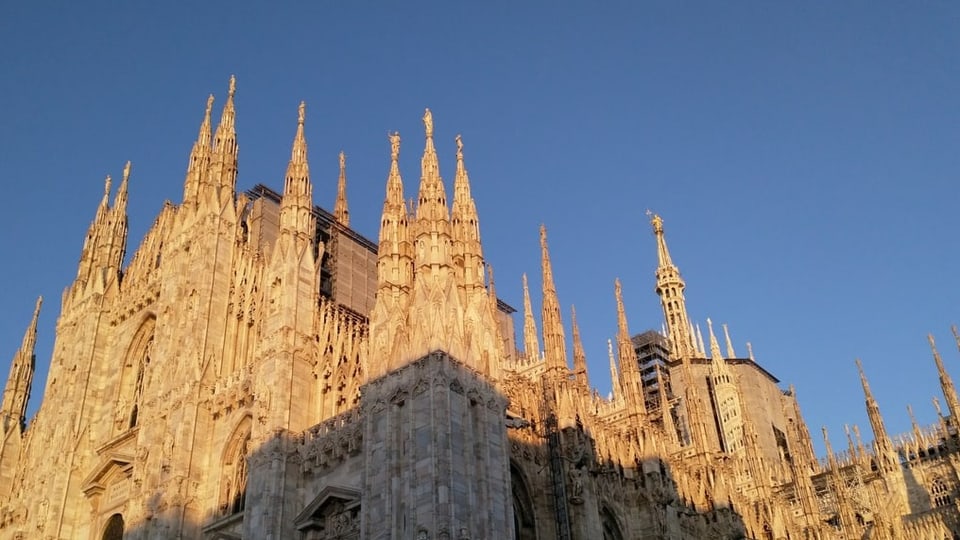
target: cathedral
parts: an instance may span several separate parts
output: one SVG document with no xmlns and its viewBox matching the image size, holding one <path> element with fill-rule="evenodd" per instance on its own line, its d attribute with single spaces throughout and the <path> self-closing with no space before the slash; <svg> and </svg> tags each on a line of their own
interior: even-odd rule
<svg viewBox="0 0 960 540">
<path fill-rule="evenodd" d="M 12 363 L 0 410 L 0 539 L 245 539 L 575 540 L 694 539 L 948 539 L 960 537 L 960 399 L 931 338 L 945 405 L 938 424 L 895 437 L 888 433 L 864 371 L 858 363 L 873 443 L 854 427 L 836 452 L 824 430 L 826 457 L 818 460 L 795 394 L 752 357 L 736 353 L 725 327 L 699 326 L 687 314 L 684 279 L 669 252 L 664 219 L 649 216 L 659 261 L 653 276 L 663 311 L 663 328 L 632 334 L 619 280 L 611 287 L 617 306 L 617 337 L 608 344 L 613 391 L 605 397 L 592 387 L 574 311 L 565 322 L 554 283 L 546 228 L 540 227 L 542 311 L 535 315 L 525 275 L 521 312 L 497 297 L 492 267 L 485 258 L 461 140 L 458 136 L 451 201 L 440 173 L 431 112 L 425 111 L 421 174 L 414 200 L 400 175 L 401 136 L 391 133 L 379 238 L 370 240 L 350 228 L 344 154 L 333 212 L 314 206 L 301 103 L 282 193 L 263 185 L 237 193 L 236 81 L 232 80 L 215 130 L 211 95 L 188 161 L 181 203 L 166 203 L 133 255 L 126 259 L 129 162 L 115 191 L 109 178 L 83 243 L 76 278 L 63 292 L 46 387 L 36 416 L 25 417 L 35 368 L 34 348 L 40 300 Z"/>
</svg>

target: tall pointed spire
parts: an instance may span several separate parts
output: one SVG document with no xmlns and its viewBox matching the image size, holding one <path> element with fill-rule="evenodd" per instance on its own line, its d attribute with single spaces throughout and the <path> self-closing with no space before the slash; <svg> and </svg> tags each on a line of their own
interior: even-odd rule
<svg viewBox="0 0 960 540">
<path fill-rule="evenodd" d="M 946 401 L 951 423 L 957 428 L 960 419 L 960 402 L 952 379 L 945 368 L 941 357 L 936 347 L 933 335 L 928 333 L 928 340 L 933 354 L 937 369 L 942 392 Z M 957 333 L 955 325 L 952 329 L 956 337 Z M 960 339 L 958 339 L 958 347 L 960 347 Z"/>
<path fill-rule="evenodd" d="M 382 295 L 385 301 L 389 295 L 391 302 L 397 302 L 408 294 L 412 283 L 412 246 L 408 228 L 408 216 L 402 179 L 398 166 L 401 138 L 398 132 L 388 135 L 391 147 L 391 158 L 387 181 L 379 235 L 378 260 L 378 282 L 381 293 L 378 293 L 378 298 Z M 385 288 L 392 291 L 388 293 Z"/>
<path fill-rule="evenodd" d="M 545 359 L 548 369 L 568 369 L 565 344 L 565 335 L 562 323 L 560 308 L 556 289 L 553 278 L 551 262 L 549 253 L 545 226 L 541 224 L 540 229 L 541 262 L 542 272 L 542 318 Z"/>
<path fill-rule="evenodd" d="M 575 307 L 571 306 L 571 319 L 572 329 L 573 351 L 574 374 L 577 381 L 587 388 L 589 386 L 587 370 L 586 358 L 579 327 L 577 323 Z"/>
<path fill-rule="evenodd" d="M 615 295 L 617 306 L 618 332 L 617 336 L 618 352 L 620 363 L 622 385 L 626 401 L 632 405 L 638 413 L 642 415 L 646 413 L 644 392 L 639 364 L 632 340 L 627 321 L 622 293 L 622 286 L 620 280 L 615 278 Z"/>
<path fill-rule="evenodd" d="M 346 158 L 345 154 L 342 150 L 339 154 L 339 167 L 338 188 L 336 201 L 334 207 L 333 214 L 336 221 L 345 227 L 349 227 L 350 221 L 346 192 Z"/>
<path fill-rule="evenodd" d="M 706 354 L 706 350 L 703 338 L 700 327 L 698 322 L 696 325 L 696 333 L 697 345 L 698 351 L 700 355 L 705 356 Z"/>
<path fill-rule="evenodd" d="M 470 182 L 464 162 L 463 146 L 462 137 L 458 134 L 455 139 L 457 147 L 456 157 L 457 161 L 454 185 L 454 196 L 451 213 L 451 219 L 454 247 L 454 258 L 459 260 L 462 264 L 457 264 L 457 270 L 461 277 L 461 282 L 466 289 L 473 290 L 483 286 L 483 271 L 484 267 L 482 249 L 480 241 L 479 222 L 475 202 L 471 193 Z"/>
<path fill-rule="evenodd" d="M 671 446 L 678 443 L 676 424 L 673 417 L 672 410 L 666 387 L 666 382 L 663 376 L 661 368 L 656 370 L 657 382 L 658 399 L 660 410 L 662 426 L 667 437 L 668 443 Z"/>
<path fill-rule="evenodd" d="M 729 334 L 728 325 L 724 323 L 722 326 L 726 342 L 727 358 L 736 358 L 736 354 Z"/>
<path fill-rule="evenodd" d="M 32 382 L 35 369 L 35 349 L 38 320 L 43 298 L 39 297 L 36 302 L 32 318 L 24 335 L 21 346 L 13 358 L 9 376 L 5 387 L 0 406 L 0 435 L 6 434 L 16 426 L 22 433 L 26 426 L 26 409 L 32 387 Z"/>
<path fill-rule="evenodd" d="M 678 269 L 673 263 L 664 237 L 663 221 L 659 216 L 654 214 L 650 220 L 657 240 L 658 260 L 656 292 L 660 297 L 673 351 L 676 356 L 682 358 L 688 358 L 695 355 L 695 346 L 692 335 L 688 331 L 690 323 L 685 304 L 684 294 L 685 284 Z"/>
<path fill-rule="evenodd" d="M 710 345 L 712 388 L 717 409 L 717 415 L 721 430 L 722 441 L 724 450 L 733 453 L 745 448 L 744 417 L 740 402 L 740 397 L 735 380 L 728 367 L 721 353 L 720 347 L 712 326 L 712 321 L 708 317 L 707 322 Z"/>
<path fill-rule="evenodd" d="M 128 186 L 131 169 L 131 162 L 127 161 L 124 168 L 122 176 L 122 180 L 114 199 L 114 211 L 122 214 L 126 214 L 126 207 L 128 200 Z"/>
<path fill-rule="evenodd" d="M 541 353 L 537 329 L 533 314 L 527 278 L 525 272 L 522 276 L 523 288 L 524 316 L 524 325 L 523 329 L 524 345 L 524 352 L 528 362 L 535 362 L 539 361 Z"/>
<path fill-rule="evenodd" d="M 234 98 L 236 91 L 236 77 L 231 76 L 229 85 L 228 94 L 217 129 L 214 136 L 214 142 L 211 159 L 209 182 L 214 192 L 216 202 L 221 207 L 233 199 L 236 182 L 238 148 L 235 125 L 236 113 L 234 103 Z"/>
<path fill-rule="evenodd" d="M 425 130 L 425 147 L 421 162 L 421 174 L 416 211 L 416 266 L 428 270 L 438 283 L 443 283 L 453 273 L 452 252 L 449 215 L 444 185 L 440 175 L 437 155 L 434 144 L 433 114 L 426 108 L 423 119 Z"/>
<path fill-rule="evenodd" d="M 614 396 L 614 400 L 621 400 L 624 398 L 620 375 L 618 369 L 613 347 L 612 340 L 607 340 L 611 379 L 611 392 Z"/>
<path fill-rule="evenodd" d="M 211 160 L 212 148 L 211 112 L 215 97 L 211 94 L 207 100 L 204 116 L 200 126 L 198 135 L 190 154 L 184 187 L 183 202 L 185 206 L 193 207 L 197 205 L 201 185 L 205 180 Z"/>
<path fill-rule="evenodd" d="M 890 471 L 899 466 L 894 448 L 884 425 L 883 418 L 880 412 L 879 407 L 871 391 L 861 363 L 860 359 L 856 359 L 856 363 L 865 397 L 865 403 L 869 419 L 874 435 L 876 451 L 881 467 L 884 471 Z"/>
<path fill-rule="evenodd" d="M 431 222 L 447 222 L 449 218 L 446 199 L 445 190 L 440 174 L 437 154 L 434 144 L 434 127 L 431 109 L 425 109 L 423 120 L 425 128 L 425 147 L 421 162 L 421 176 L 416 216 L 418 221 Z"/>
<path fill-rule="evenodd" d="M 291 156 L 286 173 L 284 190 L 280 206 L 280 227 L 281 233 L 291 234 L 298 239 L 298 243 L 301 247 L 312 244 L 315 228 L 315 223 L 312 213 L 312 186 L 310 178 L 307 154 L 307 145 L 304 132 L 305 122 L 305 103 L 301 102 L 298 108 L 298 123 L 292 146 Z"/>
<path fill-rule="evenodd" d="M 710 344 L 711 362 L 715 380 L 722 378 L 724 383 L 732 383 L 729 370 L 725 360 L 721 353 L 721 350 L 717 339 L 714 333 L 711 319 L 707 318 L 708 331 Z"/>
</svg>

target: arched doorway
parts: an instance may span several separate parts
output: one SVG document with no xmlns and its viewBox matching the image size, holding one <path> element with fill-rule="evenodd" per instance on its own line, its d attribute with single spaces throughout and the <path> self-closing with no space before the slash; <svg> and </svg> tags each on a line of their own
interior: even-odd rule
<svg viewBox="0 0 960 540">
<path fill-rule="evenodd" d="M 511 485 L 512 489 L 515 533 L 515 540 L 535 540 L 537 537 L 536 532 L 533 502 L 529 491 L 523 476 L 521 472 L 515 464 L 511 463 Z"/>
<path fill-rule="evenodd" d="M 603 540 L 624 540 L 624 538 L 615 515 L 608 506 L 603 506 L 600 513 L 602 528 Z"/>
<path fill-rule="evenodd" d="M 107 522 L 106 526 L 103 533 L 102 540 L 123 540 L 124 530 L 124 521 L 121 514 L 118 513 L 111 516 Z"/>
</svg>

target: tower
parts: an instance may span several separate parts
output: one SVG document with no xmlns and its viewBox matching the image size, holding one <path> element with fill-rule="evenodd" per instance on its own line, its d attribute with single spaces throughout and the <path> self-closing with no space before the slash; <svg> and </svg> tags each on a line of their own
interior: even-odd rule
<svg viewBox="0 0 960 540">
<path fill-rule="evenodd" d="M 696 354 L 696 350 L 692 336 L 689 332 L 691 325 L 686 308 L 684 295 L 685 283 L 681 276 L 678 268 L 673 264 L 665 238 L 662 218 L 658 215 L 652 215 L 651 222 L 657 240 L 658 256 L 658 266 L 656 272 L 656 291 L 660 299 L 669 336 L 674 354 L 680 358 L 690 358 Z"/>
</svg>

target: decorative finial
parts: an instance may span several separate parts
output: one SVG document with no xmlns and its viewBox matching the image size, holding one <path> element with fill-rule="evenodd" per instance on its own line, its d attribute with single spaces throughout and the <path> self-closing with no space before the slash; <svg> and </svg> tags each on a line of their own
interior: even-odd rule
<svg viewBox="0 0 960 540">
<path fill-rule="evenodd" d="M 401 139 L 398 131 L 388 135 L 391 145 L 391 161 L 397 161 L 399 156 L 400 148 L 400 143 Z"/>
<path fill-rule="evenodd" d="M 339 156 L 339 167 L 341 171 L 345 171 L 345 153 L 342 151 L 340 151 Z"/>
<path fill-rule="evenodd" d="M 463 161 L 463 144 L 461 135 L 457 134 L 455 138 L 457 147 L 457 152 L 456 156 L 458 161 Z"/>
<path fill-rule="evenodd" d="M 109 195 L 111 188 L 112 180 L 110 175 L 107 175 L 105 179 L 104 186 L 104 196 L 106 199 Z"/>
<path fill-rule="evenodd" d="M 42 304 L 43 300 L 43 296 L 39 296 L 36 301 L 34 314 L 34 318 L 37 318 L 39 314 Z"/>
<path fill-rule="evenodd" d="M 427 138 L 432 138 L 434 133 L 432 114 L 429 108 L 426 108 L 423 118 L 424 125 Z"/>
<path fill-rule="evenodd" d="M 305 102 L 301 101 L 298 108 L 298 124 L 302 126 L 305 122 Z"/>
<path fill-rule="evenodd" d="M 230 79 L 229 84 L 228 96 L 232 98 L 235 94 L 236 90 L 236 80 L 235 75 L 231 75 Z"/>
<path fill-rule="evenodd" d="M 123 172 L 123 179 L 122 177 L 123 184 L 127 182 L 129 178 L 131 169 L 131 162 L 128 160 L 125 165 Z"/>
<path fill-rule="evenodd" d="M 212 110 L 212 107 L 214 103 L 214 94 L 209 94 L 206 107 L 206 111 L 205 115 L 209 118 L 210 115 Z"/>
</svg>

